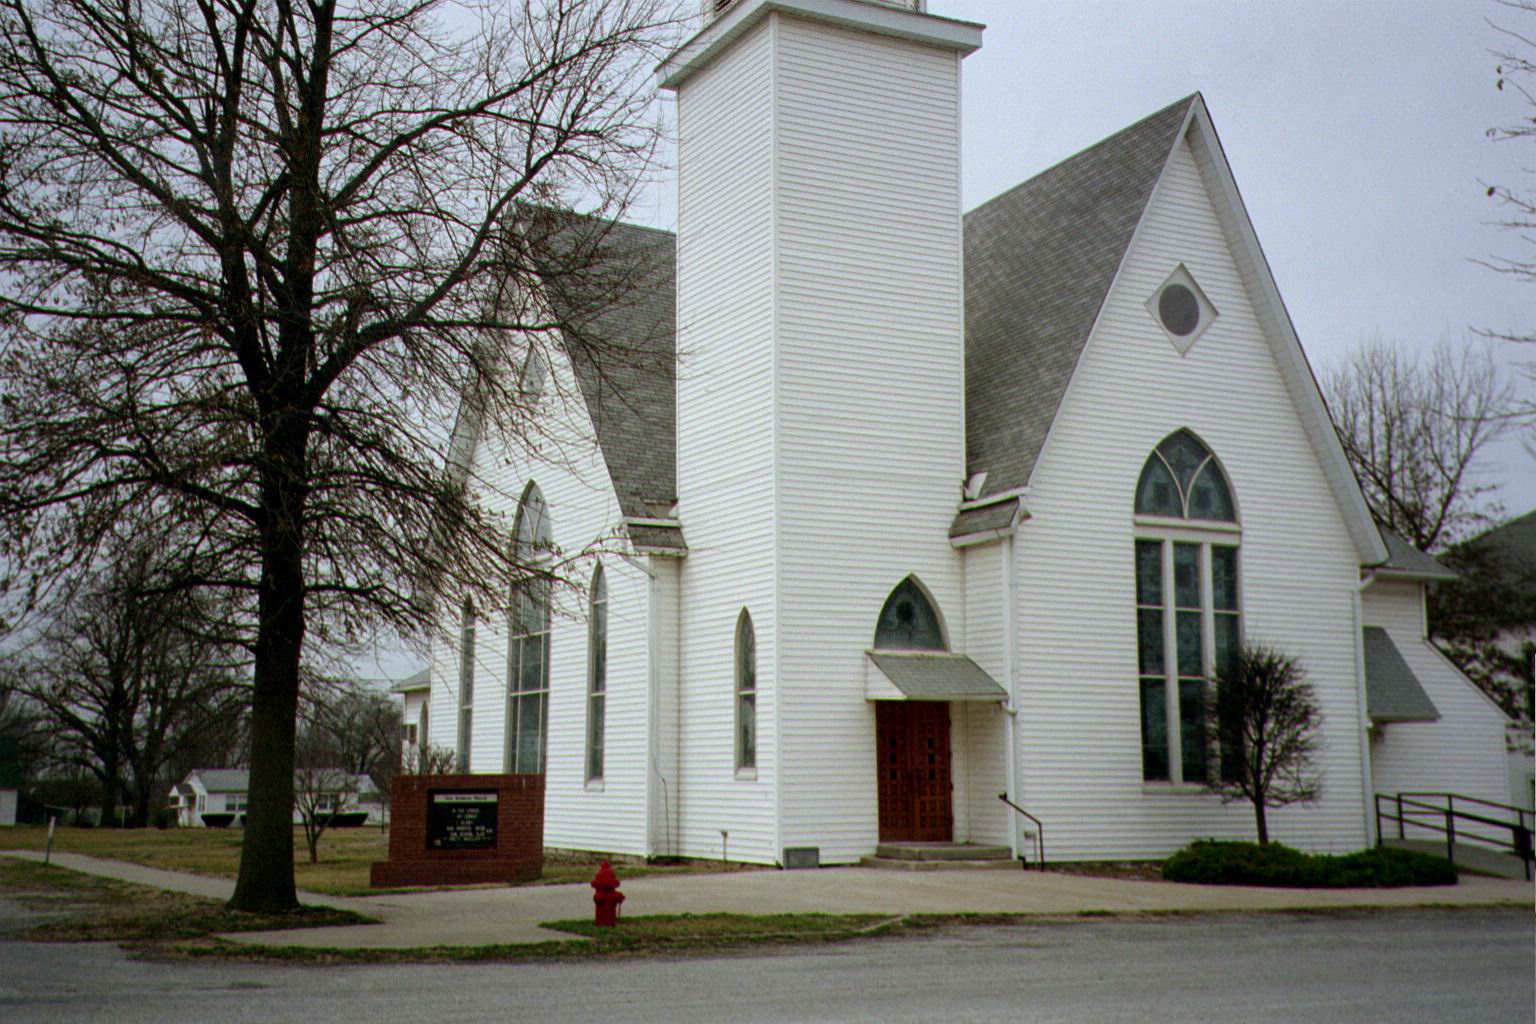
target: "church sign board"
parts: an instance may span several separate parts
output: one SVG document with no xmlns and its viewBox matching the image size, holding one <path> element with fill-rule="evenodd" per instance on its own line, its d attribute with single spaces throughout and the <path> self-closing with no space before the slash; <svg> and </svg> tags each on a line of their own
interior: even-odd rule
<svg viewBox="0 0 1536 1024">
<path fill-rule="evenodd" d="M 434 791 L 430 794 L 427 823 L 427 842 L 430 849 L 457 850 L 496 849 L 497 842 L 498 793 L 493 791 Z"/>
<path fill-rule="evenodd" d="M 376 888 L 502 883 L 535 880 L 542 874 L 543 844 L 544 778 L 543 774 L 456 774 L 396 776 L 390 818 L 388 860 L 372 864 L 369 883 Z"/>
</svg>

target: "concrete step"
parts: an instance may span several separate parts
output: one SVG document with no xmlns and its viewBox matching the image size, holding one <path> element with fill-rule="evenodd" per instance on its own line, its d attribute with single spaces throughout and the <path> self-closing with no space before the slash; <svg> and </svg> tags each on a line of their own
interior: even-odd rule
<svg viewBox="0 0 1536 1024">
<path fill-rule="evenodd" d="M 1006 861 L 1012 860 L 1009 848 L 1000 846 L 986 846 L 966 843 L 902 842 L 898 843 L 881 843 L 877 845 L 875 859 L 927 862 Z"/>
<path fill-rule="evenodd" d="M 923 860 L 867 856 L 860 859 L 860 866 L 879 869 L 903 871 L 977 870 L 1021 870 L 1020 862 L 1009 859 L 955 860 Z"/>
</svg>

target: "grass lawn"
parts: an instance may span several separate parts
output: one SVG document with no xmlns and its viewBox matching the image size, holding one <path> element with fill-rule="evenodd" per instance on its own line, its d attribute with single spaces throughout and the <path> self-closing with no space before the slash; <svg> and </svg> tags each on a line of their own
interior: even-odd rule
<svg viewBox="0 0 1536 1024">
<path fill-rule="evenodd" d="M 582 937 L 531 944 L 403 949 L 321 949 L 306 947 L 249 946 L 222 940 L 195 941 L 160 947 L 153 952 L 177 958 L 268 961 L 329 964 L 352 963 L 413 963 L 519 961 L 597 959 L 658 955 L 711 954 L 749 947 L 815 944 L 867 939 L 965 921 L 951 918 L 905 918 L 883 915 L 790 914 L 753 916 L 718 913 L 650 916 L 621 918 L 618 928 L 598 929 L 585 919 L 547 922 L 546 927 Z M 988 919 L 976 923 L 1005 923 Z"/>
<path fill-rule="evenodd" d="M 28 861 L 0 857 L 0 889 L 39 919 L 23 929 L 21 937 L 33 941 L 115 941 L 160 943 L 198 939 L 215 933 L 364 923 L 366 919 L 357 914 L 324 908 L 307 908 L 288 914 L 250 914 L 230 912 L 220 901 L 131 884 Z"/>
<path fill-rule="evenodd" d="M 243 831 L 237 828 L 129 829 L 58 828 L 53 850 L 127 861 L 163 869 L 232 878 L 237 875 Z M 387 859 L 387 834 L 377 827 L 327 830 L 319 840 L 319 863 L 310 865 L 301 827 L 294 828 L 296 882 L 301 889 L 322 894 L 349 896 L 378 894 L 368 886 L 370 863 Z M 544 878 L 528 885 L 591 881 L 602 859 L 591 855 L 559 855 L 546 857 Z M 751 870 L 749 866 L 716 862 L 696 861 L 671 864 L 619 864 L 615 867 L 622 880 L 646 875 Z M 0 832 L 0 849 L 43 850 L 47 843 L 46 827 L 25 825 Z"/>
</svg>

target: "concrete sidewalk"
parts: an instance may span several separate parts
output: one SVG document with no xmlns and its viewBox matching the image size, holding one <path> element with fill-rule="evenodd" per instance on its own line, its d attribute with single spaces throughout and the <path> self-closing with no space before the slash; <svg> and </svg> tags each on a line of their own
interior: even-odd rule
<svg viewBox="0 0 1536 1024">
<path fill-rule="evenodd" d="M 1396 889 L 1308 890 L 1202 886 L 1108 879 L 1047 872 L 942 870 L 927 872 L 898 872 L 850 867 L 803 871 L 767 871 L 640 878 L 623 883 L 626 915 L 727 912 L 745 914 L 812 913 L 916 914 L 1007 913 L 1054 915 L 1160 912 L 1241 912 L 1355 907 L 1466 906 L 1536 907 L 1530 882 L 1468 876 L 1457 886 Z M 543 921 L 591 917 L 591 889 L 583 884 L 454 890 L 355 898 L 303 896 L 305 902 L 352 910 L 379 920 L 371 925 L 232 934 L 227 939 L 248 944 L 343 949 L 389 949 L 529 943 L 573 938 L 538 926 Z M 60 866 L 200 895 L 227 898 L 234 883 L 76 855 L 54 855 Z"/>
</svg>

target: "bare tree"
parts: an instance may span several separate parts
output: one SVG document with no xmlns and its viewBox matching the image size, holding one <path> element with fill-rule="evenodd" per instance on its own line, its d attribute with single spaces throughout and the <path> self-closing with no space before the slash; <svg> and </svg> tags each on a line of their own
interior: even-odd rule
<svg viewBox="0 0 1536 1024">
<path fill-rule="evenodd" d="M 1496 362 L 1486 347 L 1443 343 L 1422 360 L 1379 340 L 1357 348 L 1348 361 L 1324 375 L 1323 384 L 1336 429 L 1375 520 L 1424 550 L 1433 550 L 1459 539 L 1497 514 L 1481 501 L 1497 488 L 1480 477 L 1479 456 L 1509 428 L 1513 402 L 1513 385 L 1501 379 Z"/>
<path fill-rule="evenodd" d="M 1487 130 L 1488 138 L 1500 144 L 1527 145 L 1536 141 L 1536 55 L 1536 0 L 1495 0 L 1509 15 L 1489 22 L 1504 42 L 1492 55 L 1497 59 L 1495 88 L 1513 97 L 1520 111 L 1511 122 Z M 1536 244 L 1536 180 L 1528 179 L 1522 182 L 1486 185 L 1487 195 L 1499 206 L 1499 226 L 1525 248 L 1514 255 L 1486 257 L 1479 263 L 1524 285 L 1536 285 L 1536 255 L 1530 248 Z M 1519 396 L 1511 413 L 1526 450 L 1536 458 L 1536 356 L 1528 356 L 1517 364 L 1517 372 L 1532 385 Z M 1524 347 L 1536 347 L 1536 320 L 1526 323 L 1479 330 L 1484 336 Z M 1536 174 L 1530 163 L 1524 168 L 1527 175 Z"/>
<path fill-rule="evenodd" d="M 188 591 L 169 593 L 157 589 L 155 553 L 137 545 L 114 549 L 115 563 L 103 569 L 47 629 L 25 667 L 21 689 L 50 721 L 63 749 L 101 780 L 101 823 L 117 821 L 119 800 L 126 798 L 131 822 L 146 824 L 156 792 L 165 785 L 168 766 L 212 724 L 241 714 L 249 693 L 235 675 L 232 652 L 197 632 L 205 618 L 204 602 Z"/>
<path fill-rule="evenodd" d="M 1220 751 L 1220 769 L 1211 784 L 1225 802 L 1248 800 L 1254 808 L 1259 844 L 1268 843 L 1267 808 L 1316 801 L 1322 787 L 1313 762 L 1322 715 L 1312 688 L 1296 660 L 1264 646 L 1244 646 L 1218 669 L 1210 696 L 1209 717 L 1217 723 L 1216 735 Z"/>
<path fill-rule="evenodd" d="M 318 845 L 322 836 L 358 793 L 357 776 L 331 763 L 333 753 L 321 737 L 301 738 L 294 784 L 296 810 L 300 818 L 310 864 L 318 863 Z"/>
<path fill-rule="evenodd" d="M 549 285 L 594 277 L 602 288 L 563 290 L 622 300 L 629 271 L 609 261 L 603 225 L 623 211 L 660 132 L 651 105 L 651 66 L 676 33 L 676 0 L 513 0 L 497 5 L 454 5 L 436 0 L 131 0 L 0 0 L 0 381 L 0 553 L 15 570 L 10 585 L 32 603 L 48 600 L 60 577 L 90 562 L 106 531 L 131 508 L 194 536 L 197 568 L 185 585 L 225 590 L 241 599 L 224 630 L 249 650 L 253 675 L 250 808 L 233 908 L 274 911 L 296 907 L 291 835 L 296 724 L 306 640 L 345 645 L 375 626 L 416 637 L 432 626 L 434 605 L 498 607 L 518 582 L 550 570 L 519 564 L 504 523 L 445 464 L 461 466 L 470 425 L 519 445 L 537 437 L 517 371 L 529 347 L 600 343 L 571 328 L 581 312 L 539 300 Z"/>
<path fill-rule="evenodd" d="M 407 751 L 402 763 L 401 774 L 416 775 L 450 774 L 455 771 L 456 761 L 456 753 L 451 747 L 430 745 L 424 742 Z"/>
</svg>

